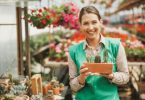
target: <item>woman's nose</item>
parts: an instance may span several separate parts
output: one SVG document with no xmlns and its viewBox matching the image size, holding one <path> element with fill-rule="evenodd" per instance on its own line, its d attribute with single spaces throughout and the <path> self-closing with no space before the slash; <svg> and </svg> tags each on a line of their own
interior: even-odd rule
<svg viewBox="0 0 145 100">
<path fill-rule="evenodd" d="M 89 24 L 88 27 L 89 30 L 92 30 L 93 29 L 93 25 Z"/>
</svg>

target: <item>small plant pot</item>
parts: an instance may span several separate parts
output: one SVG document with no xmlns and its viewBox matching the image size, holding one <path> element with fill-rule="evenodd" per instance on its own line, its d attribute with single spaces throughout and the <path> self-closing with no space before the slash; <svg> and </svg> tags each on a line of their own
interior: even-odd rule
<svg viewBox="0 0 145 100">
<path fill-rule="evenodd" d="M 60 88 L 58 87 L 54 88 L 53 87 L 53 91 L 54 95 L 59 95 L 60 93 Z"/>
<path fill-rule="evenodd" d="M 140 82 L 136 83 L 138 84 L 138 88 L 140 93 L 145 93 L 145 81 Z"/>
<path fill-rule="evenodd" d="M 48 83 L 47 86 L 47 90 L 51 90 L 52 88 L 52 87 L 51 83 Z"/>
<path fill-rule="evenodd" d="M 47 85 L 44 85 L 43 88 L 43 95 L 46 95 L 48 91 Z"/>
<path fill-rule="evenodd" d="M 87 67 L 89 72 L 95 73 L 106 74 L 111 74 L 112 72 L 112 68 L 113 64 L 111 63 L 85 63 L 86 67 Z"/>
</svg>

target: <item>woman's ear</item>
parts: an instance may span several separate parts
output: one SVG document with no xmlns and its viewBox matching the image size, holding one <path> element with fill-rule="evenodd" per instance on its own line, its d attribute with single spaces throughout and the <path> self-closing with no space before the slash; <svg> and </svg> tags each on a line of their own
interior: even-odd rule
<svg viewBox="0 0 145 100">
<path fill-rule="evenodd" d="M 103 20 L 101 19 L 100 18 L 100 23 L 103 24 Z"/>
</svg>

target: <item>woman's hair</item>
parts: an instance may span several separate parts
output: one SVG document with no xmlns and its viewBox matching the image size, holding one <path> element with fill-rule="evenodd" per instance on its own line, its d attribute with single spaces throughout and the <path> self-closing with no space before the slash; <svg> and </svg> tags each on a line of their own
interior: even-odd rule
<svg viewBox="0 0 145 100">
<path fill-rule="evenodd" d="M 98 10 L 93 6 L 86 6 L 82 8 L 79 15 L 79 21 L 81 24 L 82 20 L 82 16 L 85 14 L 92 13 L 97 15 L 99 20 L 101 19 L 101 17 Z"/>
</svg>

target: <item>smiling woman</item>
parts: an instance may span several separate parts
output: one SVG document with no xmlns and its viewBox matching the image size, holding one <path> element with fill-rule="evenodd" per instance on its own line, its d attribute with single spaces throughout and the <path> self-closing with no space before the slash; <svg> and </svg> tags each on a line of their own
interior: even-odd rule
<svg viewBox="0 0 145 100">
<path fill-rule="evenodd" d="M 107 38 L 102 36 L 101 34 L 103 26 L 103 23 L 100 15 L 98 10 L 93 6 L 86 6 L 81 9 L 79 17 L 80 27 L 80 28 L 82 32 L 85 36 L 85 40 L 78 44 L 74 45 L 69 48 L 69 56 L 68 61 L 69 65 L 70 85 L 73 91 L 76 91 L 76 100 L 119 100 L 119 97 L 117 89 L 117 85 L 124 84 L 126 84 L 129 80 L 129 75 L 127 63 L 126 56 L 124 49 L 119 39 Z M 95 73 L 89 72 L 88 67 L 85 63 L 87 62 L 87 57 L 91 57 L 91 59 L 95 56 L 100 56 L 101 59 L 101 63 L 105 61 L 103 60 L 106 59 L 105 62 L 107 63 L 111 63 L 113 64 L 112 69 L 112 73 L 107 73 L 106 75 L 106 72 L 102 73 Z M 107 55 L 107 59 L 104 55 L 104 54 Z M 106 53 L 105 51 L 108 51 L 107 54 Z M 105 67 L 103 66 L 98 66 L 101 67 Z M 93 66 L 91 67 L 95 67 L 97 66 Z"/>
</svg>

